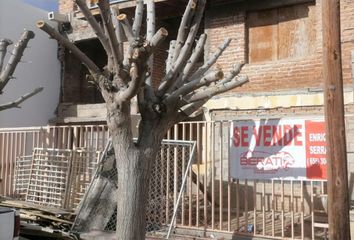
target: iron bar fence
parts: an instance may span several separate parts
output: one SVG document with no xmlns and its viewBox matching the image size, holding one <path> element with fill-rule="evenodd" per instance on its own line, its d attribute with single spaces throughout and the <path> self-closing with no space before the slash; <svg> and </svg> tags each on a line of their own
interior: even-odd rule
<svg viewBox="0 0 354 240">
<path fill-rule="evenodd" d="M 184 161 L 183 152 L 179 155 L 169 151 L 161 153 L 166 160 L 172 157 L 171 161 L 162 162 L 164 168 L 174 170 L 165 172 L 166 178 L 165 182 L 155 183 L 168 185 L 177 184 L 175 171 L 187 172 L 185 187 L 181 194 L 180 209 L 175 221 L 177 229 L 190 229 L 201 230 L 207 236 L 208 232 L 236 234 L 283 239 L 313 239 L 325 237 L 327 229 L 326 197 L 327 189 L 325 181 L 296 180 L 277 180 L 235 179 L 230 176 L 229 146 L 230 142 L 230 121 L 221 121 L 209 122 L 202 121 L 198 122 L 185 122 L 177 124 L 167 132 L 165 139 L 172 140 L 196 141 L 196 155 L 190 167 Z M 74 149 L 82 148 L 102 151 L 109 137 L 108 128 L 104 125 L 85 125 L 81 126 L 52 126 L 33 128 L 0 129 L 0 178 L 4 181 L 0 182 L 0 195 L 14 196 L 14 172 L 16 164 L 16 157 L 32 155 L 32 151 L 34 147 L 51 148 Z M 178 192 L 172 194 L 173 204 L 165 204 L 166 213 L 177 203 Z M 165 218 L 171 220 L 172 215 L 165 214 Z"/>
</svg>

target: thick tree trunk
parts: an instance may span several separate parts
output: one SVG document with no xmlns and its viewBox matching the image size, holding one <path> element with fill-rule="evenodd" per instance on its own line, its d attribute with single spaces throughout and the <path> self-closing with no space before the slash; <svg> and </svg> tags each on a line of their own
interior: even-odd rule
<svg viewBox="0 0 354 240">
<path fill-rule="evenodd" d="M 145 229 L 146 221 L 145 217 L 146 207 L 146 202 L 148 198 L 148 190 L 151 165 L 156 157 L 163 137 L 163 132 L 166 128 L 157 128 L 156 121 L 146 123 L 140 127 L 139 139 L 136 144 L 132 140 L 130 110 L 129 104 L 122 104 L 119 109 L 108 106 L 108 119 L 107 123 L 112 137 L 112 142 L 115 152 L 117 169 L 118 183 L 117 206 L 117 224 L 116 229 L 117 235 L 117 239 L 128 240 L 139 240 L 145 239 Z"/>
<path fill-rule="evenodd" d="M 150 167 L 150 163 L 152 162 L 153 156 L 144 156 L 140 151 L 128 151 L 128 158 L 122 157 L 122 154 L 116 154 L 117 159 L 118 179 L 118 187 L 119 191 L 117 201 L 117 239 L 132 239 L 136 240 L 145 239 L 145 226 L 146 222 L 145 220 L 146 204 L 148 191 Z"/>
</svg>

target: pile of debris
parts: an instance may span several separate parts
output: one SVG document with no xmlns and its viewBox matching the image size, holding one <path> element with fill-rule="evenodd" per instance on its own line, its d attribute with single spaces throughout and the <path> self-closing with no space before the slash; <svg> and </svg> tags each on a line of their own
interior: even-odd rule
<svg viewBox="0 0 354 240">
<path fill-rule="evenodd" d="M 66 211 L 61 209 L 47 206 L 43 206 L 23 201 L 16 200 L 0 197 L 0 206 L 12 208 L 16 209 L 20 211 L 21 227 L 21 236 L 27 237 L 33 239 L 76 239 L 76 237 L 68 234 L 73 222 L 75 215 L 71 212 Z"/>
</svg>

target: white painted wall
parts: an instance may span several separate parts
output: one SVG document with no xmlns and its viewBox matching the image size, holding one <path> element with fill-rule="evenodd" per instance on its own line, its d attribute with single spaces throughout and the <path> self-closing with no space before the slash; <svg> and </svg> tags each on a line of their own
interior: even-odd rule
<svg viewBox="0 0 354 240">
<path fill-rule="evenodd" d="M 39 86 L 45 87 L 43 91 L 24 102 L 21 109 L 11 109 L 0 112 L 0 128 L 9 127 L 21 127 L 47 125 L 49 119 L 55 118 L 55 111 L 59 102 L 60 82 L 60 64 L 57 58 L 57 44 L 55 40 L 50 40 L 45 33 L 37 29 L 35 25 L 38 20 L 47 20 L 47 12 L 18 1 L 19 0 L 0 0 L 0 38 L 8 38 L 16 42 L 21 35 L 24 29 L 35 31 L 36 37 L 29 42 L 29 48 L 27 48 L 22 59 L 25 63 L 20 63 L 14 74 L 16 79 L 11 80 L 4 90 L 4 93 L 0 97 L 0 103 L 4 103 L 15 99 Z M 8 50 L 12 50 L 11 46 Z"/>
</svg>

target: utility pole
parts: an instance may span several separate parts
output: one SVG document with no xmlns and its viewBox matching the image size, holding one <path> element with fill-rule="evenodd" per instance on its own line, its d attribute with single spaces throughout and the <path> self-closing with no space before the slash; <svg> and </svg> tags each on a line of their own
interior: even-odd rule
<svg viewBox="0 0 354 240">
<path fill-rule="evenodd" d="M 324 93 L 324 102 L 326 125 L 327 159 L 328 189 L 328 206 L 329 228 L 329 239 L 334 240 L 350 240 L 349 205 L 346 146 L 344 112 L 343 87 L 341 50 L 340 9 L 340 0 L 322 0 L 322 7 L 323 44 L 323 74 L 325 86 Z"/>
</svg>

